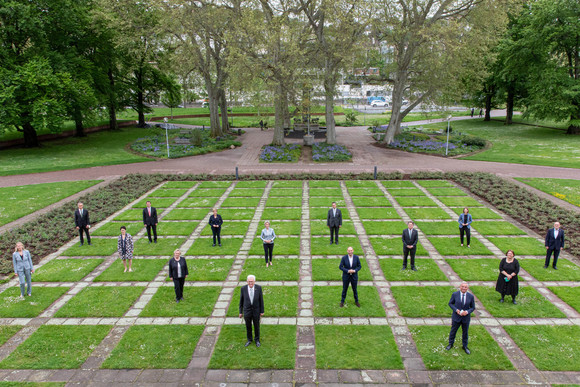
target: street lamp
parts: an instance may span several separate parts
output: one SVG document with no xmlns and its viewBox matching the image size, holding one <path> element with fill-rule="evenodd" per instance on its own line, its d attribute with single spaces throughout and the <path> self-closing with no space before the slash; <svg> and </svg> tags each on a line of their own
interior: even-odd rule
<svg viewBox="0 0 580 387">
<path fill-rule="evenodd" d="M 165 116 L 163 120 L 165 124 L 166 135 L 167 153 L 168 160 L 170 157 L 169 145 L 168 134 L 168 118 L 166 117 Z"/>
<path fill-rule="evenodd" d="M 446 151 L 445 155 L 447 156 L 448 152 L 449 139 L 450 125 L 450 121 L 452 117 L 452 115 L 449 115 L 447 118 L 448 123 L 447 130 L 447 136 Z"/>
</svg>

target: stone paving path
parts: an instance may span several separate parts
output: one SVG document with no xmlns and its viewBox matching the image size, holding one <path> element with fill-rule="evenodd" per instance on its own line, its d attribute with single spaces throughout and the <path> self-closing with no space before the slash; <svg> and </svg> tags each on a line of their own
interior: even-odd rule
<svg viewBox="0 0 580 387">
<path fill-rule="evenodd" d="M 262 325 L 293 325 L 297 327 L 295 370 L 231 370 L 207 369 L 222 328 L 227 325 L 240 325 L 238 317 L 227 317 L 227 308 L 236 302 L 232 297 L 235 289 L 246 282 L 240 277 L 245 261 L 252 256 L 250 250 L 273 186 L 271 180 L 263 191 L 238 253 L 232 257 L 234 261 L 224 282 L 188 282 L 185 286 L 219 286 L 221 290 L 210 317 L 140 317 L 141 312 L 161 288 L 174 286 L 166 281 L 167 265 L 149 282 L 92 282 L 96 277 L 110 267 L 117 258 L 114 253 L 79 282 L 35 283 L 34 287 L 68 287 L 68 291 L 36 318 L 0 318 L 0 325 L 23 326 L 20 331 L 0 347 L 0 362 L 43 325 L 112 325 L 112 329 L 78 370 L 0 370 L 0 381 L 62 381 L 72 385 L 134 384 L 139 385 L 176 385 L 198 383 L 205 385 L 299 385 L 361 383 L 446 384 L 521 384 L 580 383 L 580 372 L 539 371 L 502 327 L 512 325 L 580 325 L 580 314 L 549 290 L 549 286 L 578 286 L 578 282 L 562 281 L 540 281 L 524 270 L 519 274 L 523 280 L 520 286 L 531 286 L 566 314 L 561 318 L 497 318 L 487 311 L 478 298 L 476 312 L 471 325 L 484 327 L 514 366 L 515 371 L 428 371 L 410 333 L 413 326 L 449 326 L 448 317 L 402 317 L 391 289 L 398 286 L 457 286 L 462 280 L 445 259 L 472 259 L 480 256 L 442 257 L 423 232 L 419 229 L 420 241 L 431 258 L 446 276 L 447 281 L 388 281 L 381 268 L 379 260 L 398 256 L 386 256 L 374 250 L 345 182 L 339 183 L 346 205 L 342 211 L 348 211 L 372 276 L 372 281 L 360 281 L 359 286 L 369 286 L 377 289 L 386 317 L 315 317 L 313 311 L 313 289 L 317 286 L 341 286 L 340 272 L 335 281 L 312 281 L 312 259 L 332 258 L 337 260 L 339 256 L 315 256 L 311 255 L 310 189 L 308 182 L 302 182 L 300 256 L 287 256 L 300 261 L 299 281 L 257 281 L 263 286 L 297 286 L 299 296 L 297 317 L 264 317 Z M 315 325 L 348 325 L 390 326 L 404 365 L 404 370 L 325 370 L 316 368 Z M 205 327 L 186 369 L 125 370 L 100 369 L 101 365 L 132 325 L 179 325 L 184 324 L 197 325 Z M 122 317 L 106 318 L 70 318 L 54 317 L 55 313 L 84 288 L 93 286 L 144 286 L 144 292 Z M 377 186 L 404 221 L 411 220 L 406 207 L 400 206 L 390 190 L 378 181 Z M 471 237 L 485 245 L 498 260 L 504 254 L 475 228 Z M 192 186 L 159 215 L 161 220 L 182 203 L 200 184 L 192 182 Z M 456 213 L 418 183 L 412 183 L 454 220 Z M 179 248 L 186 252 L 200 236 L 205 224 L 202 220 Z M 44 259 L 36 269 L 53 260 L 73 258 L 64 256 L 64 251 L 78 243 L 75 239 Z M 492 208 L 494 212 L 540 241 L 540 236 Z M 236 186 L 234 181 L 218 199 L 216 206 L 220 206 Z M 151 191 L 105 220 L 110 221 L 142 199 L 151 195 Z M 14 281 L 0 286 L 0 292 L 17 285 Z M 134 236 L 135 243 L 146 236 L 143 229 Z M 578 263 L 577 259 L 564 252 L 560 256 Z M 471 285 L 494 285 L 484 281 L 471 281 Z M 135 267 L 141 259 L 152 259 L 156 257 L 136 257 Z M 543 257 L 526 256 L 539 262 Z M 212 258 L 198 255 L 199 259 Z M 97 224 L 93 232 L 103 225 Z"/>
</svg>

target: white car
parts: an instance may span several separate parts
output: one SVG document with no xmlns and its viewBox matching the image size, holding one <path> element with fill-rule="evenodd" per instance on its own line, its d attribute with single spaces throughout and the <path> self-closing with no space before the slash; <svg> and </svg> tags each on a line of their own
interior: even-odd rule
<svg viewBox="0 0 580 387">
<path fill-rule="evenodd" d="M 387 107 L 389 104 L 385 101 L 375 100 L 371 102 L 371 106 L 374 107 Z"/>
</svg>

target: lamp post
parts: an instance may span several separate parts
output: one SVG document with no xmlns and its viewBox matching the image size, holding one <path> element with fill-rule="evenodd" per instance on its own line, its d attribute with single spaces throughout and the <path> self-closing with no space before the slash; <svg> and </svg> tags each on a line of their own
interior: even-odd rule
<svg viewBox="0 0 580 387">
<path fill-rule="evenodd" d="M 169 143 L 168 136 L 168 118 L 166 117 L 165 116 L 163 120 L 165 124 L 166 136 L 167 154 L 168 160 L 170 157 Z"/>
<path fill-rule="evenodd" d="M 449 138 L 450 125 L 450 121 L 452 117 L 452 115 L 449 115 L 447 118 L 448 123 L 447 130 L 447 138 L 446 147 L 446 151 L 445 155 L 447 156 L 448 152 Z"/>
</svg>

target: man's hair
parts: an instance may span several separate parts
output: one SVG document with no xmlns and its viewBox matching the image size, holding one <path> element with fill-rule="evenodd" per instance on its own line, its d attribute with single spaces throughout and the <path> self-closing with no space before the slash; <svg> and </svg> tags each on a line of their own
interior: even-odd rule
<svg viewBox="0 0 580 387">
<path fill-rule="evenodd" d="M 255 282 L 256 278 L 254 275 L 248 275 L 247 278 L 247 280 L 253 279 Z"/>
</svg>

